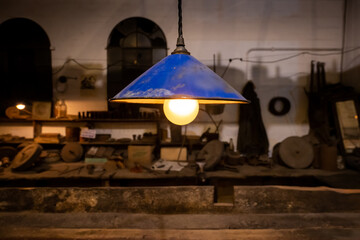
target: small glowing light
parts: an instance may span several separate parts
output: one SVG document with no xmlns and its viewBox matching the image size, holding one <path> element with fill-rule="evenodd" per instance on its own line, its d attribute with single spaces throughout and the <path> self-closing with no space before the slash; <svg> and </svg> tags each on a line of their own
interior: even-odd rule
<svg viewBox="0 0 360 240">
<path fill-rule="evenodd" d="M 171 100 L 165 100 L 164 103 L 163 107 L 165 115 L 169 121 L 177 125 L 185 125 L 193 121 L 196 117 L 199 111 L 199 104 L 197 100 L 189 99 L 175 99 Z"/>
<path fill-rule="evenodd" d="M 23 104 L 17 104 L 16 107 L 17 109 L 21 110 L 25 109 L 25 105 Z"/>
<path fill-rule="evenodd" d="M 358 115 L 355 115 L 354 118 L 357 119 L 358 119 Z"/>
</svg>

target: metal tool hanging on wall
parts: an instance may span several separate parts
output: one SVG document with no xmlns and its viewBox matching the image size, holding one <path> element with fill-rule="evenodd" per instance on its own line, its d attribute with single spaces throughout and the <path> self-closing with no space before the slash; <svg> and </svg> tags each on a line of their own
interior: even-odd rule
<svg viewBox="0 0 360 240">
<path fill-rule="evenodd" d="M 334 141 L 330 134 L 330 129 L 328 111 L 328 99 L 326 95 L 326 90 L 325 67 L 325 63 L 321 62 L 316 62 L 316 68 L 317 72 L 315 75 L 315 61 L 311 61 L 311 65 L 310 86 L 308 96 L 309 101 L 308 114 L 310 130 L 310 133 L 313 133 L 318 139 L 322 143 L 329 145 L 333 145 Z"/>
</svg>

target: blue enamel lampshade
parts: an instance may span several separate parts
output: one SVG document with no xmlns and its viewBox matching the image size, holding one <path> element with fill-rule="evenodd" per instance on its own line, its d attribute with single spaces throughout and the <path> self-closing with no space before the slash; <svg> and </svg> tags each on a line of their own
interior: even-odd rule
<svg viewBox="0 0 360 240">
<path fill-rule="evenodd" d="M 248 101 L 224 80 L 203 64 L 189 54 L 175 53 L 166 57 L 149 69 L 141 75 L 111 99 L 109 101 L 133 103 L 163 104 L 165 100 L 174 99 L 191 99 L 198 100 L 199 104 L 222 104 L 247 103 Z"/>
</svg>

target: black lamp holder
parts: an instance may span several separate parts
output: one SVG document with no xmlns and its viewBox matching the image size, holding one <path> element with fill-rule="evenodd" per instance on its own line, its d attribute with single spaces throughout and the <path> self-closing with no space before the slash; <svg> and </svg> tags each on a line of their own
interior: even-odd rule
<svg viewBox="0 0 360 240">
<path fill-rule="evenodd" d="M 177 40 L 176 49 L 170 54 L 185 54 L 190 55 L 190 54 L 185 47 L 185 45 L 182 30 L 182 0 L 178 0 L 178 36 Z"/>
</svg>

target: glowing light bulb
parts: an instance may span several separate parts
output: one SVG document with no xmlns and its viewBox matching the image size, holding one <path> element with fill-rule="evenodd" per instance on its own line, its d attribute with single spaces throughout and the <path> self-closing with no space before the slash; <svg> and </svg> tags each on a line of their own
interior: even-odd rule
<svg viewBox="0 0 360 240">
<path fill-rule="evenodd" d="M 199 104 L 197 100 L 187 99 L 175 99 L 171 100 L 165 100 L 164 103 L 163 107 L 165 115 L 169 121 L 177 125 L 185 125 L 193 121 L 196 117 L 199 111 Z"/>
<path fill-rule="evenodd" d="M 21 110 L 25 109 L 25 105 L 23 104 L 17 104 L 16 107 L 17 109 Z"/>
</svg>

